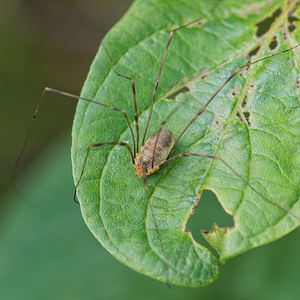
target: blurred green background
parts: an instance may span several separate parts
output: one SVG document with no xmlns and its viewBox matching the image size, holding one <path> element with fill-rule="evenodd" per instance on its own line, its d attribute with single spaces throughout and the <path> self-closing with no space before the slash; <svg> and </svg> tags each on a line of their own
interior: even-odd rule
<svg viewBox="0 0 300 300">
<path fill-rule="evenodd" d="M 19 193 L 9 187 L 12 169 L 20 149 L 37 102 L 44 87 L 48 86 L 79 94 L 91 62 L 106 31 L 120 18 L 131 2 L 126 0 L 94 1 L 36 1 L 1 0 L 0 5 L 0 26 L 1 48 L 0 52 L 1 122 L 1 158 L 0 263 L 0 299 L 188 299 L 299 299 L 300 237 L 299 229 L 276 242 L 241 255 L 229 261 L 221 267 L 219 280 L 208 287 L 193 289 L 173 286 L 171 291 L 164 284 L 137 273 L 118 262 L 98 243 L 86 227 L 80 213 L 80 207 L 73 202 L 74 185 L 72 180 L 70 156 L 72 118 L 76 104 L 58 95 L 48 95 L 35 125 L 17 180 Z M 201 241 L 200 229 L 210 229 L 215 221 L 221 226 L 230 226 L 233 220 L 224 213 L 214 196 L 206 192 L 206 197 L 201 199 L 195 214 L 188 224 L 197 240 Z"/>
<path fill-rule="evenodd" d="M 124 13 L 132 2 L 131 0 L 112 0 L 108 1 L 92 0 L 83 1 L 77 0 L 55 0 L 49 1 L 27 0 L 0 0 L 0 79 L 1 101 L 0 119 L 2 124 L 0 134 L 1 141 L 0 154 L 1 164 L 0 193 L 4 192 L 10 180 L 12 167 L 19 153 L 36 106 L 43 90 L 47 86 L 79 94 L 101 40 L 105 34 L 117 21 Z M 22 161 L 21 170 L 29 163 L 44 149 L 51 145 L 57 135 L 61 134 L 65 128 L 71 128 L 74 113 L 77 101 L 49 93 L 45 98 L 32 133 L 28 147 Z"/>
</svg>

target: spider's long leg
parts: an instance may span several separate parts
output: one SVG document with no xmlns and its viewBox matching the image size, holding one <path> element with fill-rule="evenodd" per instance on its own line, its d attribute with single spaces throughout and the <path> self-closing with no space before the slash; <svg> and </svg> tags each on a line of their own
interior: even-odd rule
<svg viewBox="0 0 300 300">
<path fill-rule="evenodd" d="M 143 164 L 143 179 L 144 187 L 147 197 L 148 202 L 148 206 L 150 209 L 152 217 L 158 237 L 165 261 L 166 269 L 166 282 L 167 286 L 171 289 L 171 287 L 169 283 L 169 266 L 168 264 L 164 246 L 161 239 L 158 226 L 153 209 L 153 208 L 150 202 L 150 197 L 148 189 L 147 180 L 146 170 L 146 166 L 147 165 Z"/>
<path fill-rule="evenodd" d="M 152 101 L 151 105 L 148 119 L 144 135 L 142 142 L 142 146 L 144 145 L 148 128 L 149 126 L 152 113 L 155 99 L 156 93 L 159 83 L 163 67 L 168 49 L 172 38 L 175 32 L 181 29 L 190 25 L 195 22 L 195 21 L 188 24 L 186 24 L 171 31 L 169 36 L 168 40 L 164 53 L 160 67 L 159 73 L 154 88 L 152 97 Z"/>
<path fill-rule="evenodd" d="M 168 162 L 181 157 L 192 156 L 202 157 L 207 158 L 219 160 L 238 177 L 251 189 L 257 194 L 264 199 L 264 200 L 282 210 L 288 214 L 292 216 L 299 222 L 300 222 L 300 218 L 296 215 L 287 209 L 276 203 L 275 203 L 262 194 L 256 189 L 244 178 L 239 174 L 225 161 L 220 157 L 211 155 L 200 154 L 192 153 L 182 153 L 168 159 L 160 165 L 160 167 Z"/>
<path fill-rule="evenodd" d="M 158 77 L 155 84 L 153 92 L 151 105 L 148 119 L 145 131 L 142 142 L 142 146 L 144 146 L 145 141 L 147 132 L 150 122 L 154 104 L 155 98 L 159 83 L 163 67 L 167 53 L 170 43 L 175 32 L 181 29 L 189 26 L 198 22 L 202 19 L 200 18 L 198 18 L 198 19 L 191 22 L 183 25 L 177 28 L 176 28 L 170 32 L 168 40 L 166 45 L 159 72 Z M 215 9 L 219 2 L 223 2 L 221 1 L 216 1 L 216 4 L 212 7 L 210 11 L 212 11 Z"/>
<path fill-rule="evenodd" d="M 134 165 L 134 157 L 132 152 L 130 148 L 127 143 L 119 142 L 113 142 L 109 143 L 105 143 L 91 144 L 88 148 L 85 158 L 81 173 L 78 181 L 75 187 L 74 197 L 74 201 L 78 203 L 78 202 L 76 199 L 77 190 L 81 180 L 83 176 L 84 171 L 89 153 L 92 148 L 100 147 L 103 146 L 116 145 L 125 146 L 128 150 L 130 153 L 133 163 Z"/>
<path fill-rule="evenodd" d="M 40 99 L 35 110 L 33 117 L 31 121 L 20 153 L 13 170 L 13 178 L 14 178 L 19 165 L 24 153 L 30 134 L 35 120 L 39 110 L 41 104 L 43 99 L 46 92 L 52 92 L 60 94 L 68 97 L 72 99 L 81 100 L 82 100 L 99 105 L 103 106 L 112 110 L 114 110 L 122 113 L 123 114 L 130 129 L 132 135 L 134 148 L 135 148 L 135 140 L 132 128 L 125 110 L 120 109 L 116 107 L 111 106 L 82 97 L 69 93 L 54 89 L 48 87 L 44 88 L 44 89 Z"/>
<path fill-rule="evenodd" d="M 116 71 L 112 64 L 107 50 L 104 44 L 102 42 L 102 45 L 105 50 L 108 59 L 109 65 L 110 63 L 111 68 L 116 75 L 129 80 L 131 81 L 133 96 L 135 110 L 135 114 L 134 115 L 136 128 L 137 138 L 137 143 L 136 148 L 134 145 L 134 158 L 139 150 L 139 130 L 138 121 L 137 104 L 135 87 L 135 83 L 133 79 L 127 76 L 123 75 Z"/>
<path fill-rule="evenodd" d="M 250 66 L 251 65 L 270 58 L 284 53 L 292 50 L 300 46 L 300 44 L 298 44 L 294 46 L 285 50 L 268 56 L 257 60 L 252 62 L 248 62 L 248 63 L 237 68 L 230 76 L 219 88 L 214 94 L 207 102 L 198 112 L 192 119 L 184 129 L 176 140 L 171 150 L 170 151 L 168 158 L 169 158 L 172 153 L 174 149 L 174 148 L 182 136 L 191 125 L 191 124 L 195 122 L 198 117 L 204 112 L 206 108 L 219 93 L 236 74 L 242 69 Z"/>
</svg>

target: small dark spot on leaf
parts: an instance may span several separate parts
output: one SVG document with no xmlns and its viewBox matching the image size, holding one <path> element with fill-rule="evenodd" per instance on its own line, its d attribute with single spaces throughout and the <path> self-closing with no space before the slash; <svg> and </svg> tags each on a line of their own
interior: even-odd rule
<svg viewBox="0 0 300 300">
<path fill-rule="evenodd" d="M 201 80 L 205 80 L 208 76 L 207 74 L 203 74 L 200 78 Z"/>
<path fill-rule="evenodd" d="M 194 22 L 187 26 L 185 27 L 188 28 L 192 28 L 199 27 L 200 28 L 206 23 L 202 20 L 197 21 L 199 22 Z"/>
<path fill-rule="evenodd" d="M 212 127 L 215 129 L 219 127 L 221 122 L 222 122 L 222 119 L 219 117 L 215 117 Z"/>
<path fill-rule="evenodd" d="M 248 66 L 247 67 L 242 69 L 238 72 L 238 76 L 241 78 L 243 78 L 245 74 L 246 73 L 247 73 L 249 69 Z"/>
<path fill-rule="evenodd" d="M 283 31 L 283 38 L 285 42 L 287 38 L 287 37 L 286 33 L 287 32 Z"/>
<path fill-rule="evenodd" d="M 300 79 L 297 79 L 295 85 L 296 89 L 300 89 Z"/>
<path fill-rule="evenodd" d="M 236 99 L 239 95 L 240 93 L 240 89 L 237 87 L 234 88 L 226 95 L 232 100 Z"/>
<path fill-rule="evenodd" d="M 280 15 L 282 11 L 279 7 L 271 16 L 266 18 L 262 21 L 256 24 L 257 28 L 256 36 L 259 37 L 260 37 L 266 33 L 267 33 L 270 28 L 272 24 L 279 15 Z"/>
</svg>

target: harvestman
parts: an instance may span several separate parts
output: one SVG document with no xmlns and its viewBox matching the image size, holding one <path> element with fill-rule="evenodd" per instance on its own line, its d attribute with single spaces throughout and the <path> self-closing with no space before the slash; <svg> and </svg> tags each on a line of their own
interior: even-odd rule
<svg viewBox="0 0 300 300">
<path fill-rule="evenodd" d="M 127 143 L 121 142 L 110 142 L 93 144 L 89 146 L 85 157 L 81 173 L 78 181 L 75 187 L 74 199 L 76 202 L 76 196 L 77 190 L 83 176 L 89 153 L 91 149 L 103 146 L 108 146 L 117 145 L 126 147 L 130 154 L 135 171 L 134 174 L 139 176 L 139 178 L 143 178 L 144 187 L 147 197 L 153 220 L 165 261 L 166 269 L 166 282 L 169 286 L 169 267 L 164 247 L 160 235 L 158 226 L 152 206 L 151 206 L 147 183 L 147 176 L 153 173 L 168 162 L 181 157 L 188 156 L 192 156 L 201 157 L 219 160 L 225 165 L 251 189 L 262 198 L 269 203 L 284 211 L 300 221 L 300 218 L 285 208 L 271 201 L 252 186 L 227 163 L 222 158 L 217 156 L 194 153 L 181 153 L 175 156 L 170 157 L 176 145 L 182 136 L 187 130 L 205 110 L 212 101 L 225 86 L 240 70 L 248 67 L 253 64 L 287 52 L 292 50 L 300 45 L 300 43 L 290 48 L 238 67 L 213 95 L 191 120 L 176 139 L 176 141 L 171 131 L 162 128 L 171 117 L 184 103 L 179 104 L 161 124 L 159 130 L 149 137 L 149 139 L 145 142 L 146 137 L 153 109 L 155 98 L 168 49 L 173 36 L 175 32 L 196 22 L 195 21 L 179 27 L 171 31 L 168 40 L 161 63 L 159 73 L 154 87 L 149 115 L 147 123 L 140 148 L 139 130 L 136 95 L 134 78 L 129 77 L 121 74 L 116 71 L 111 62 L 106 47 L 102 44 L 111 68 L 116 75 L 131 81 L 134 105 L 135 112 L 134 116 L 136 131 L 136 140 L 128 117 L 125 110 L 94 101 L 89 99 L 65 92 L 46 87 L 43 92 L 39 101 L 32 119 L 20 154 L 15 166 L 16 170 L 23 155 L 35 119 L 42 101 L 46 92 L 53 92 L 73 98 L 82 100 L 109 108 L 109 109 L 121 112 L 124 116 L 130 130 L 133 142 L 133 152 Z"/>
</svg>

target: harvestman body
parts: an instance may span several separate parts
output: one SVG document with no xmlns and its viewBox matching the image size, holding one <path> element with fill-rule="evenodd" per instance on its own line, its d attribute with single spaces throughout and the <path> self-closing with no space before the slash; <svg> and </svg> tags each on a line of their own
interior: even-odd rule
<svg viewBox="0 0 300 300">
<path fill-rule="evenodd" d="M 145 140 L 151 117 L 156 93 L 161 75 L 162 70 L 169 46 L 174 33 L 181 28 L 186 27 L 194 23 L 193 22 L 174 29 L 170 34 L 163 56 L 157 80 L 155 84 L 150 111 L 147 124 L 141 145 L 139 149 L 139 129 L 138 122 L 137 105 L 134 80 L 117 72 L 112 65 L 107 51 L 104 45 L 103 46 L 106 52 L 108 60 L 113 71 L 119 76 L 131 81 L 132 87 L 135 112 L 136 140 L 130 123 L 126 113 L 124 110 L 68 93 L 49 88 L 45 88 L 40 99 L 31 122 L 19 157 L 17 161 L 15 169 L 17 168 L 24 151 L 36 116 L 42 100 L 46 91 L 55 92 L 73 98 L 82 100 L 109 108 L 109 109 L 121 112 L 124 116 L 131 132 L 133 143 L 133 152 L 127 143 L 119 142 L 98 143 L 90 145 L 87 151 L 80 176 L 75 188 L 75 192 L 74 199 L 76 199 L 76 192 L 83 176 L 88 156 L 91 149 L 97 147 L 113 145 L 125 146 L 130 153 L 135 170 L 134 174 L 144 179 L 144 186 L 158 237 L 165 260 L 166 270 L 166 282 L 168 285 L 169 279 L 169 268 L 164 246 L 161 240 L 158 227 L 152 207 L 149 201 L 149 196 L 147 182 L 147 176 L 153 173 L 166 163 L 177 158 L 185 156 L 194 156 L 220 160 L 224 164 L 251 189 L 266 201 L 281 209 L 295 218 L 300 221 L 299 217 L 294 214 L 283 207 L 273 202 L 263 195 L 252 186 L 227 163 L 221 158 L 216 156 L 194 153 L 183 153 L 170 157 L 178 141 L 190 126 L 204 112 L 206 108 L 227 83 L 242 69 L 248 67 L 253 64 L 291 50 L 299 46 L 299 44 L 286 50 L 263 58 L 256 61 L 250 62 L 236 69 L 232 74 L 221 86 L 208 101 L 198 112 L 187 125 L 176 140 L 171 131 L 162 128 L 170 118 L 184 103 L 177 106 L 161 124 L 159 130 L 156 132 L 145 142 Z"/>
<path fill-rule="evenodd" d="M 171 131 L 167 130 L 161 130 L 153 134 L 147 141 L 145 145 L 141 147 L 141 153 L 137 153 L 134 166 L 136 169 L 134 174 L 139 176 L 141 179 L 144 175 L 144 167 L 146 171 L 146 175 L 149 175 L 159 169 L 159 168 L 167 159 L 172 148 L 173 148 L 175 141 L 174 137 Z"/>
</svg>

